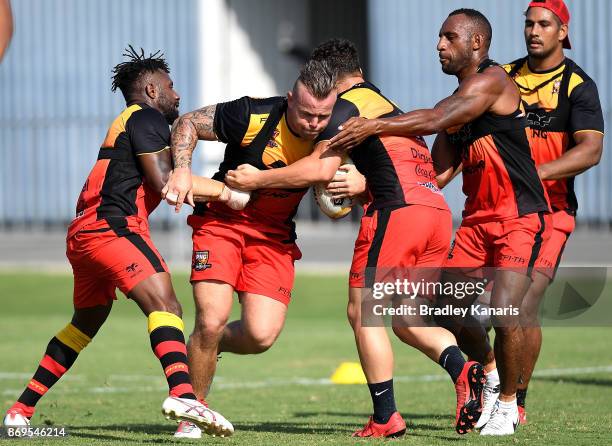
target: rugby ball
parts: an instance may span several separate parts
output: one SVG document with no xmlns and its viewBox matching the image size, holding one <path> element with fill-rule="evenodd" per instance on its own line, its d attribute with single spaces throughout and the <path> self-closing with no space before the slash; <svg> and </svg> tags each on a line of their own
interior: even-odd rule
<svg viewBox="0 0 612 446">
<path fill-rule="evenodd" d="M 344 217 L 350 213 L 354 203 L 353 199 L 348 197 L 342 198 L 333 198 L 331 194 L 326 190 L 327 184 L 318 183 L 313 188 L 313 192 L 316 203 L 322 212 L 329 217 L 333 219 L 338 219 Z M 346 171 L 338 170 L 335 175 L 345 175 Z M 347 159 L 342 164 L 353 164 L 351 160 Z"/>
</svg>

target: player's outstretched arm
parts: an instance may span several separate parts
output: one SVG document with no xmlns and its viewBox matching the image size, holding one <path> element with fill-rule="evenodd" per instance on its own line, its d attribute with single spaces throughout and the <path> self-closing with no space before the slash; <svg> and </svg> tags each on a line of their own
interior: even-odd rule
<svg viewBox="0 0 612 446">
<path fill-rule="evenodd" d="M 235 170 L 229 170 L 224 181 L 231 186 L 243 190 L 252 190 L 264 188 L 302 188 L 318 183 L 331 181 L 341 163 L 342 158 L 341 153 L 328 149 L 329 141 L 321 141 L 316 145 L 312 154 L 297 161 L 287 167 L 264 170 L 259 170 L 249 165 L 241 165 Z"/>
<path fill-rule="evenodd" d="M 175 204 L 175 209 L 178 213 L 186 197 L 192 201 L 192 182 L 191 173 L 192 155 L 198 140 L 217 140 L 213 127 L 216 105 L 210 105 L 183 115 L 178 118 L 173 125 L 171 135 L 171 150 L 174 168 L 172 176 L 162 191 L 162 196 L 168 200 L 171 204 Z"/>
<path fill-rule="evenodd" d="M 436 104 L 434 108 L 417 110 L 390 118 L 368 119 L 358 117 L 352 118 L 340 126 L 343 130 L 331 139 L 330 148 L 338 150 L 348 150 L 358 145 L 370 136 L 379 135 L 412 136 L 430 135 L 469 123 L 488 110 L 497 100 L 504 86 L 494 74 L 483 73 L 475 75 L 463 81 L 457 92 Z"/>
</svg>

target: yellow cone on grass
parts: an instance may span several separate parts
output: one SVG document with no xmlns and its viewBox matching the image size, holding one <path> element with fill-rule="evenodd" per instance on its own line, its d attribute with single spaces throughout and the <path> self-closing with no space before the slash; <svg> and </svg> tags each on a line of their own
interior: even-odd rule
<svg viewBox="0 0 612 446">
<path fill-rule="evenodd" d="M 333 383 L 338 384 L 367 384 L 367 380 L 363 371 L 360 364 L 355 362 L 342 362 L 332 375 L 330 379 Z"/>
</svg>

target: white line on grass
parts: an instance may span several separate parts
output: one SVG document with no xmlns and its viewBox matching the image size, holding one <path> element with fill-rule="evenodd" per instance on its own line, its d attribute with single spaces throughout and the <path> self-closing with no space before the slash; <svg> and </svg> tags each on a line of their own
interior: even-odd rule
<svg viewBox="0 0 612 446">
<path fill-rule="evenodd" d="M 62 388 L 58 393 L 91 393 L 95 394 L 108 393 L 148 392 L 158 391 L 166 385 L 161 377 L 152 375 L 109 375 L 108 381 L 140 382 L 144 381 L 149 383 L 158 382 L 157 386 L 150 385 L 144 386 L 100 386 L 81 389 Z M 213 384 L 215 389 L 219 390 L 230 389 L 251 389 L 288 386 L 326 386 L 335 384 L 328 378 L 307 378 L 301 377 L 289 378 L 269 379 L 258 381 L 249 381 L 227 382 L 219 376 Z M 598 366 L 571 368 L 553 368 L 536 371 L 533 376 L 540 377 L 555 377 L 601 373 L 612 373 L 612 365 Z M 444 374 L 394 376 L 394 382 L 431 382 L 448 380 L 448 376 Z M 28 379 L 32 375 L 23 373 L 0 372 L 0 380 Z M 0 394 L 8 396 L 19 395 L 23 389 L 5 389 Z M 72 378 L 81 382 L 85 377 L 81 375 L 73 375 Z"/>
</svg>

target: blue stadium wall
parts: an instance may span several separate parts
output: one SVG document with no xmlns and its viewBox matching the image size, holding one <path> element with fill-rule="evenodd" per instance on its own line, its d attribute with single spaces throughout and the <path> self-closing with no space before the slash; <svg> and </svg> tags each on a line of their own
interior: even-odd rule
<svg viewBox="0 0 612 446">
<path fill-rule="evenodd" d="M 196 107 L 198 75 L 197 19 L 194 0 L 171 2 L 164 0 L 12 0 L 15 34 L 8 52 L 0 68 L 0 225 L 63 224 L 72 218 L 78 194 L 96 158 L 98 149 L 109 125 L 125 105 L 121 93 L 110 92 L 112 67 L 123 60 L 122 51 L 129 43 L 146 51 L 161 50 L 166 55 L 177 90 L 182 95 L 181 108 L 186 111 Z M 170 213 L 169 207 L 163 207 L 156 218 L 163 221 Z"/>
<path fill-rule="evenodd" d="M 181 99 L 181 111 L 187 111 L 199 106 L 201 73 L 197 71 L 204 53 L 198 46 L 198 7 L 206 7 L 206 1 L 188 0 L 13 0 L 16 33 L 0 70 L 0 227 L 63 224 L 71 219 L 77 196 L 110 122 L 123 106 L 121 94 L 110 92 L 111 69 L 121 58 L 122 49 L 130 42 L 147 50 L 161 49 L 167 56 Z M 491 55 L 502 63 L 524 55 L 522 12 L 528 1 L 440 0 L 425 2 L 406 0 L 369 0 L 367 13 L 368 77 L 405 110 L 430 106 L 451 92 L 456 86 L 455 80 L 440 71 L 435 48 L 440 25 L 450 11 L 460 6 L 480 8 L 490 19 L 495 29 Z M 569 0 L 572 17 L 570 36 L 575 49 L 568 53 L 598 84 L 608 130 L 612 123 L 612 75 L 609 70 L 612 60 L 612 49 L 604 32 L 612 18 L 612 3 L 607 0 Z M 576 189 L 580 206 L 578 221 L 608 225 L 612 222 L 612 160 L 608 137 L 600 165 L 576 179 Z M 464 201 L 458 181 L 445 192 L 457 217 Z M 155 222 L 176 222 L 167 206 L 154 215 Z M 271 26 L 269 16 L 253 8 L 252 19 L 263 26 Z M 343 17 L 320 17 L 325 23 L 348 19 Z M 273 41 L 260 51 L 276 51 Z M 284 4 L 282 0 L 267 0 L 266 5 L 277 1 L 280 9 Z M 277 38 L 274 29 L 270 27 L 270 39 Z M 226 0 L 229 7 L 240 1 Z M 311 216 L 313 212 L 301 212 L 301 216 Z"/>
<path fill-rule="evenodd" d="M 457 87 L 456 79 L 441 73 L 436 47 L 440 26 L 451 11 L 460 7 L 468 7 L 477 9 L 484 13 L 492 23 L 493 33 L 491 56 L 502 64 L 526 55 L 523 34 L 524 18 L 523 13 L 529 2 L 520 0 L 438 0 L 425 2 L 401 0 L 371 0 L 368 4 L 370 76 L 379 87 L 405 110 L 430 107 L 453 91 Z M 566 0 L 571 13 L 570 34 L 573 49 L 565 54 L 575 61 L 594 79 L 598 86 L 607 130 L 612 129 L 612 47 L 609 43 L 609 38 L 602 30 L 608 29 L 612 16 L 612 3 L 608 0 Z M 609 136 L 605 139 L 604 154 L 599 165 L 577 178 L 575 184 L 579 205 L 578 222 L 610 225 L 612 220 L 612 140 Z M 455 217 L 459 217 L 464 199 L 460 189 L 460 181 L 456 181 L 444 190 Z"/>
</svg>

